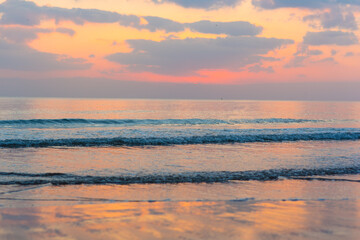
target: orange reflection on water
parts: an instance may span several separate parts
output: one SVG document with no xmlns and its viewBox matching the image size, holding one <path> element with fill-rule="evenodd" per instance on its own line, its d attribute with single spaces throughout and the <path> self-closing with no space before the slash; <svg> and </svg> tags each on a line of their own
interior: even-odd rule
<svg viewBox="0 0 360 240">
<path fill-rule="evenodd" d="M 103 238 L 112 239 L 176 239 L 181 237 L 192 239 L 268 239 L 268 237 L 281 237 L 287 239 L 296 235 L 296 239 L 305 239 L 315 237 L 334 239 L 341 237 L 353 237 L 360 233 L 360 228 L 355 220 L 360 203 L 355 201 L 265 202 L 165 202 L 143 203 L 124 203 L 68 206 L 57 206 L 17 209 L 0 209 L 0 238 L 8 237 L 47 238 L 51 237 L 84 239 L 88 237 L 92 239 L 99 239 Z"/>
<path fill-rule="evenodd" d="M 132 101 L 121 100 L 115 99 L 70 99 L 50 98 L 46 99 L 42 98 L 33 98 L 31 99 L 27 99 L 28 106 L 32 111 L 33 116 L 31 118 L 35 119 L 48 118 L 58 119 L 67 118 L 86 118 L 93 119 L 91 118 L 110 119 L 117 118 L 119 113 L 132 109 L 134 111 L 138 110 L 136 102 Z"/>
<path fill-rule="evenodd" d="M 306 224 L 307 220 L 307 216 L 306 202 L 302 202 L 298 201 L 299 202 L 293 202 L 282 205 L 280 205 L 273 203 L 261 203 L 257 205 L 263 209 L 257 213 L 253 215 L 254 219 L 257 223 L 257 226 L 262 229 L 266 229 L 269 231 L 281 232 L 284 231 L 300 229 L 304 228 L 304 224 Z M 261 218 L 261 221 L 257 220 Z"/>
<path fill-rule="evenodd" d="M 169 118 L 214 118 L 247 119 L 258 118 L 262 119 L 275 118 L 308 119 L 312 120 L 323 119 L 327 120 L 338 119 L 360 119 L 360 103 L 356 102 L 314 102 L 288 101 L 217 101 L 216 100 L 210 101 L 203 100 L 199 101 L 173 100 L 151 100 L 147 99 L 143 100 L 137 99 L 132 100 L 118 99 L 64 99 L 44 98 L 42 99 L 30 98 L 16 100 L 23 105 L 18 104 L 16 107 L 27 114 L 32 114 L 28 117 L 22 116 L 18 119 L 29 118 L 41 118 L 45 119 L 52 118 L 95 118 L 104 119 L 125 118 L 129 119 L 134 118 L 150 119 Z M 208 116 L 215 113 L 217 116 Z M 22 113 L 18 110 L 17 114 Z M 219 95 L 219 99 L 223 96 Z"/>
</svg>

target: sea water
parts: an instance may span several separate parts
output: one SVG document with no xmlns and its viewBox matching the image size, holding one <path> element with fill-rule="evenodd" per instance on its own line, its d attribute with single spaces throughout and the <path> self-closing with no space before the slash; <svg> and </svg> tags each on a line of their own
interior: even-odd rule
<svg viewBox="0 0 360 240">
<path fill-rule="evenodd" d="M 212 100 L 86 99 L 24 98 L 0 98 L 0 197 L 4 206 L 12 205 L 14 199 L 21 202 L 30 199 L 34 201 L 71 199 L 80 202 L 85 200 L 118 201 L 204 201 L 260 199 L 274 200 L 285 199 L 331 199 L 358 198 L 359 191 L 355 191 L 360 178 L 360 102 L 246 101 Z M 309 190 L 304 192 L 304 185 Z"/>
</svg>

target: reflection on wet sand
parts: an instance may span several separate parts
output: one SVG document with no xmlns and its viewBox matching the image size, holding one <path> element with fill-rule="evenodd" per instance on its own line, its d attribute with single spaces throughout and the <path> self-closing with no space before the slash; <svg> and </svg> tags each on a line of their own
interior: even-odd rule
<svg viewBox="0 0 360 240">
<path fill-rule="evenodd" d="M 360 201 L 341 200 L 343 201 L 272 201 L 258 202 L 254 201 L 182 202 L 142 202 L 65 206 L 58 206 L 23 208 L 9 208 L 0 210 L 0 239 L 143 239 L 284 239 L 356 239 L 360 234 L 359 209 Z"/>
</svg>

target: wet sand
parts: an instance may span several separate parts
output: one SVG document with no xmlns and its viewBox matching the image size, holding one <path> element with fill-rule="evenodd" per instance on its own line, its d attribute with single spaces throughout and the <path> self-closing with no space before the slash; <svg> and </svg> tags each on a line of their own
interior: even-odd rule
<svg viewBox="0 0 360 240">
<path fill-rule="evenodd" d="M 40 186 L 2 186 L 0 196 L 0 239 L 267 239 L 357 239 L 360 234 L 360 194 L 359 175 L 333 177 L 328 180 L 299 180 L 257 181 L 204 184 L 179 184 L 109 185 L 87 185 L 54 186 L 50 185 Z"/>
<path fill-rule="evenodd" d="M 216 201 L 144 202 L 127 202 L 117 203 L 28 207 L 20 208 L 0 208 L 0 239 L 7 239 L 357 239 L 360 234 L 360 201 L 350 200 L 284 201 L 249 201 Z"/>
</svg>

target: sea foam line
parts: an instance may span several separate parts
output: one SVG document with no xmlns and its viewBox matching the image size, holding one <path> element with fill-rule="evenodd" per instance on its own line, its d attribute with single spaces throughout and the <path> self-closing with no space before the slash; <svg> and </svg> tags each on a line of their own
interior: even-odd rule
<svg viewBox="0 0 360 240">
<path fill-rule="evenodd" d="M 277 180 L 285 178 L 292 178 L 319 176 L 326 176 L 350 174 L 356 174 L 360 173 L 360 166 L 351 166 L 353 167 L 305 169 L 279 169 L 244 171 L 223 171 L 201 172 L 168 173 L 162 174 L 134 175 L 95 176 L 89 175 L 85 176 L 61 173 L 30 173 L 8 172 L 0 172 L 0 185 L 40 185 L 44 184 L 61 185 L 67 185 L 90 184 L 94 185 L 113 184 L 121 185 L 134 184 L 165 184 L 188 183 L 208 183 L 225 182 L 237 180 L 242 181 L 252 181 L 250 180 L 262 181 Z M 307 180 L 306 178 L 302 180 Z"/>
<path fill-rule="evenodd" d="M 35 139 L 31 140 L 25 139 L 10 139 L 0 140 L 0 148 L 26 148 L 31 147 L 35 148 L 48 147 L 90 147 L 113 146 L 149 146 L 203 144 L 217 144 L 240 143 L 262 142 L 307 141 L 327 141 L 360 140 L 360 129 L 320 129 L 317 131 L 313 129 L 299 129 L 295 131 L 286 132 L 286 130 L 277 129 L 273 129 L 271 133 L 255 133 L 249 134 L 245 131 L 234 134 L 220 134 L 195 136 L 152 137 L 148 136 L 140 137 L 125 137 L 103 138 L 77 138 L 55 139 Z"/>
<path fill-rule="evenodd" d="M 278 118 L 250 119 L 236 119 L 232 120 L 212 119 L 196 119 L 198 118 L 190 119 L 77 119 L 65 118 L 63 119 L 33 119 L 5 120 L 0 120 L 0 126 L 20 126 L 43 125 L 49 125 L 47 126 L 56 125 L 54 126 L 63 125 L 65 126 L 70 125 L 124 125 L 128 126 L 129 125 L 133 126 L 138 125 L 204 125 L 225 124 L 225 125 L 253 123 L 254 124 L 279 123 L 292 123 L 315 122 L 322 122 L 322 120 L 300 119 Z"/>
</svg>

